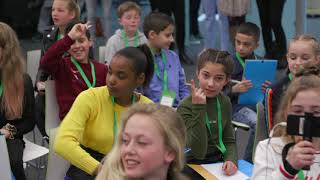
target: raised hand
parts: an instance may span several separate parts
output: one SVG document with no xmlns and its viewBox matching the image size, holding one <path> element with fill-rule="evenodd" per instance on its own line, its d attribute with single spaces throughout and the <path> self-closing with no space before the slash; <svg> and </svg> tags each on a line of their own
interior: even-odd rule
<svg viewBox="0 0 320 180">
<path fill-rule="evenodd" d="M 75 24 L 68 34 L 69 37 L 74 40 L 78 39 L 83 35 L 85 34 L 87 30 L 90 26 L 86 24 L 84 24 L 78 23 L 80 24 Z"/>
<path fill-rule="evenodd" d="M 241 93 L 246 92 L 253 86 L 251 80 L 244 80 L 246 79 L 243 80 L 239 83 L 238 83 L 233 86 L 232 87 L 232 92 L 235 93 Z"/>
<path fill-rule="evenodd" d="M 315 155 L 316 151 L 312 143 L 304 140 L 305 141 L 301 141 L 294 145 L 293 148 L 289 149 L 287 156 L 287 158 L 286 158 L 289 163 L 294 169 L 299 170 L 303 168 L 303 167 L 310 166 L 314 163 Z"/>
<path fill-rule="evenodd" d="M 206 96 L 201 88 L 197 88 L 196 89 L 194 80 L 191 80 L 191 86 L 192 100 L 192 104 L 206 104 Z"/>
</svg>

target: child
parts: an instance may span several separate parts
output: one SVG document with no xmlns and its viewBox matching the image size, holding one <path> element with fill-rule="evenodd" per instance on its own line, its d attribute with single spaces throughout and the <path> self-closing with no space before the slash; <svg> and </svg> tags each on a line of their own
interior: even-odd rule
<svg viewBox="0 0 320 180">
<path fill-rule="evenodd" d="M 254 166 L 252 179 L 280 180 L 281 179 L 319 179 L 320 175 L 320 138 L 312 138 L 312 142 L 305 140 L 303 140 L 301 136 L 293 136 L 287 135 L 286 128 L 276 125 L 274 128 L 274 133 L 270 133 L 270 138 L 260 142 L 257 147 L 254 160 Z M 315 117 L 313 123 L 320 121 L 319 117 L 320 103 L 320 72 L 319 67 L 314 66 L 313 69 L 310 69 L 303 73 L 301 77 L 295 77 L 290 84 L 285 92 L 276 116 L 276 121 L 280 122 L 284 125 L 291 120 L 288 116 L 305 116 L 305 113 L 311 113 Z M 303 170 L 306 166 L 310 166 L 310 170 Z"/>
<path fill-rule="evenodd" d="M 228 52 L 211 49 L 206 49 L 199 55 L 197 69 L 197 76 L 200 88 L 196 88 L 192 80 L 192 95 L 184 99 L 178 107 L 177 112 L 181 115 L 185 122 L 187 129 L 187 147 L 191 147 L 191 152 L 187 157 L 187 163 L 195 164 L 212 163 L 220 161 L 224 161 L 223 168 L 224 173 L 228 175 L 232 175 L 237 172 L 237 152 L 235 140 L 234 130 L 231 123 L 231 104 L 229 98 L 221 92 L 223 88 L 229 81 L 233 68 L 233 62 Z"/>
<path fill-rule="evenodd" d="M 271 86 L 272 92 L 272 100 L 270 106 L 272 106 L 272 116 L 274 116 L 278 109 L 278 104 L 279 106 L 281 96 L 283 96 L 283 93 L 289 84 L 291 80 L 295 77 L 295 75 L 302 66 L 306 64 L 320 64 L 320 45 L 316 38 L 309 35 L 299 35 L 292 40 L 289 44 L 287 57 L 288 67 L 288 74 L 277 82 Z M 272 122 L 274 120 L 269 120 Z"/>
<path fill-rule="evenodd" d="M 130 1 L 126 1 L 118 7 L 118 12 L 117 12 L 119 19 L 118 18 L 119 23 L 123 28 L 122 30 L 118 29 L 113 36 L 110 37 L 106 44 L 105 57 L 105 61 L 109 64 L 114 54 L 119 50 L 125 47 L 132 46 L 136 47 L 140 45 L 140 44 L 144 44 L 147 43 L 147 40 L 143 33 L 142 33 L 138 30 L 140 23 L 141 10 L 139 6 L 134 2 Z"/>
<path fill-rule="evenodd" d="M 254 51 L 259 45 L 258 42 L 259 42 L 260 32 L 259 28 L 255 23 L 247 22 L 240 25 L 237 29 L 235 37 L 235 44 L 236 54 L 234 58 L 234 70 L 231 77 L 234 80 L 240 81 L 240 83 L 232 84 L 228 94 L 231 100 L 232 104 L 232 120 L 240 122 L 250 126 L 248 142 L 243 159 L 249 162 L 252 162 L 252 151 L 255 133 L 256 121 L 256 110 L 255 105 L 242 105 L 238 104 L 238 98 L 239 94 L 243 93 L 248 91 L 252 86 L 251 80 L 243 79 L 243 74 L 245 62 L 248 59 L 260 59 L 260 57 L 255 54 Z"/>
<path fill-rule="evenodd" d="M 54 147 L 55 151 L 72 164 L 66 175 L 74 180 L 81 179 L 93 179 L 101 165 L 100 161 L 111 149 L 114 143 L 115 136 L 117 132 L 117 125 L 122 114 L 129 106 L 136 102 L 151 103 L 152 101 L 140 94 L 133 92 L 137 87 L 148 84 L 152 76 L 154 66 L 151 53 L 148 46 L 144 45 L 138 48 L 130 47 L 118 51 L 111 61 L 106 79 L 107 86 L 96 88 L 92 88 L 81 93 L 75 101 L 70 111 L 60 125 L 56 140 Z"/>
<path fill-rule="evenodd" d="M 154 54 L 155 72 L 149 86 L 143 90 L 145 95 L 151 99 L 155 102 L 174 107 L 177 107 L 180 101 L 189 94 L 189 90 L 185 83 L 185 78 L 183 70 L 180 63 L 179 58 L 176 53 L 168 49 L 171 43 L 173 42 L 174 24 L 173 20 L 168 16 L 164 14 L 160 13 L 152 13 L 145 17 L 143 28 L 144 33 L 148 40 L 148 44 Z"/>
<path fill-rule="evenodd" d="M 106 158 L 106 160 L 96 180 L 134 179 L 169 179 L 180 180 L 187 179 L 180 174 L 184 166 L 184 150 L 186 138 L 186 130 L 182 118 L 171 108 L 157 104 L 152 104 L 148 105 L 144 104 L 136 104 L 128 110 L 122 120 L 121 126 L 117 138 L 118 142 Z"/>
<path fill-rule="evenodd" d="M 31 78 L 24 72 L 25 68 L 25 63 L 16 34 L 11 27 L 4 23 L 0 22 L 0 89 L 0 134 L 5 136 L 7 145 L 11 168 L 13 174 L 17 180 L 26 180 L 23 165 L 23 158 L 24 146 L 23 135 L 27 133 L 33 129 L 35 124 L 34 119 L 34 92 Z"/>
<path fill-rule="evenodd" d="M 74 22 L 75 23 L 70 23 L 66 29 L 67 35 L 63 38 L 59 40 L 50 47 L 40 61 L 40 68 L 49 73 L 54 78 L 56 85 L 56 92 L 59 109 L 59 118 L 62 120 L 69 110 L 72 104 L 79 93 L 89 88 L 102 86 L 105 85 L 105 79 L 107 72 L 107 68 L 105 65 L 93 60 L 89 59 L 89 49 L 92 45 L 89 32 L 87 30 L 87 25 Z M 68 51 L 71 56 L 64 57 L 64 53 Z"/>
<path fill-rule="evenodd" d="M 72 21 L 78 20 L 80 15 L 80 9 L 75 0 L 54 0 L 52 6 L 52 10 L 51 17 L 53 21 L 54 25 L 44 32 L 43 36 L 41 54 L 42 57 L 49 47 L 55 42 L 63 37 L 65 33 L 65 29 L 68 23 Z M 45 130 L 45 91 L 45 82 L 50 75 L 39 68 L 37 73 L 35 85 L 35 90 L 38 92 L 35 99 L 36 119 L 36 123 L 43 137 L 47 137 Z M 51 10 L 51 5 L 50 8 Z"/>
</svg>

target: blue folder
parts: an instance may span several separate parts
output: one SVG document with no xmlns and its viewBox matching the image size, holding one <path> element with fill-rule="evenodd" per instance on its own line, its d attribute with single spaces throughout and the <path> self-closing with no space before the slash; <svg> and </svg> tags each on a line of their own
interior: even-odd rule
<svg viewBox="0 0 320 180">
<path fill-rule="evenodd" d="M 246 60 L 244 70 L 243 77 L 248 80 L 251 80 L 253 87 L 248 90 L 247 92 L 243 93 L 240 94 L 239 99 L 239 104 L 248 105 L 254 105 L 261 101 L 263 101 L 264 95 L 261 89 L 263 83 L 267 80 L 271 82 L 273 82 L 275 78 L 277 64 L 277 60 Z"/>
</svg>

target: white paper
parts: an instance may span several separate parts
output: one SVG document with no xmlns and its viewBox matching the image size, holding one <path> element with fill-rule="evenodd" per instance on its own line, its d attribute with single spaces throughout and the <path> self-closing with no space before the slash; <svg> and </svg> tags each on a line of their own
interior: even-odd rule
<svg viewBox="0 0 320 180">
<path fill-rule="evenodd" d="M 231 176 L 229 176 L 225 175 L 222 169 L 222 167 L 223 163 L 214 163 L 212 164 L 206 164 L 200 165 L 204 168 L 209 172 L 219 179 L 220 180 L 245 180 L 249 179 L 249 177 L 240 171 L 238 169 L 237 173 Z"/>
<path fill-rule="evenodd" d="M 162 96 L 160 104 L 167 106 L 172 107 L 174 100 L 172 97 L 164 96 Z"/>
</svg>

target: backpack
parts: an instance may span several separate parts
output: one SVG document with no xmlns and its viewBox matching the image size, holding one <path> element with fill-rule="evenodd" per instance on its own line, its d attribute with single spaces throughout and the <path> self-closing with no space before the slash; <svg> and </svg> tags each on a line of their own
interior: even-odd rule
<svg viewBox="0 0 320 180">
<path fill-rule="evenodd" d="M 218 8 L 221 12 L 223 15 L 228 16 L 234 17 L 238 16 L 242 16 L 246 14 L 249 10 L 250 6 L 250 0 L 219 0 L 218 4 Z"/>
</svg>

